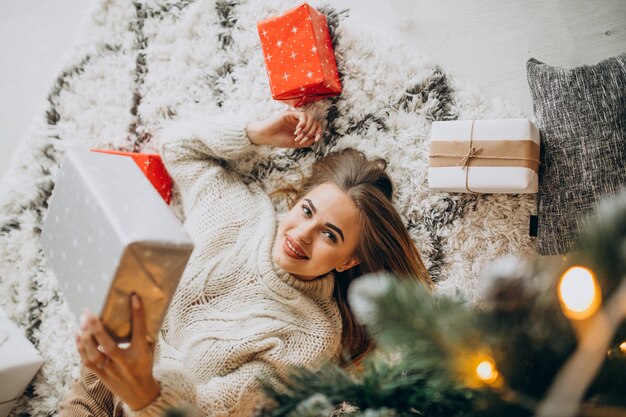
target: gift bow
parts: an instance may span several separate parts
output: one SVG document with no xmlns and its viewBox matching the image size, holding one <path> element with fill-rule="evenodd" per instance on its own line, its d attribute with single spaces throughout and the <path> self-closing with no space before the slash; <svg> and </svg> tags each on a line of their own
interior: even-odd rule
<svg viewBox="0 0 626 417">
<path fill-rule="evenodd" d="M 482 148 L 480 147 L 477 148 L 472 146 L 472 138 L 470 138 L 468 153 L 456 164 L 460 166 L 462 165 L 464 169 L 468 167 L 470 159 L 470 158 L 475 157 Z"/>
</svg>

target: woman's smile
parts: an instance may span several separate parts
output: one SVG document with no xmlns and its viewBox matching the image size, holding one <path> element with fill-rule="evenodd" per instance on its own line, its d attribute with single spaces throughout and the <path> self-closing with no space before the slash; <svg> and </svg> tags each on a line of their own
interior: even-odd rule
<svg viewBox="0 0 626 417">
<path fill-rule="evenodd" d="M 291 238 L 286 234 L 283 245 L 283 249 L 286 254 L 291 257 L 297 259 L 310 259 L 304 254 L 304 250 Z"/>
</svg>

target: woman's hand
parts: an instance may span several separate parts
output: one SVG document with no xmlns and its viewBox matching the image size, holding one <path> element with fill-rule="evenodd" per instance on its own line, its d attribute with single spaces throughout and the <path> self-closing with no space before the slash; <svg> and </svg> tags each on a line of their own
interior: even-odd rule
<svg viewBox="0 0 626 417">
<path fill-rule="evenodd" d="M 248 123 L 246 128 L 248 136 L 252 143 L 259 145 L 269 145 L 275 147 L 295 148 L 308 147 L 321 139 L 322 135 L 322 129 L 319 121 L 310 115 L 302 111 L 291 110 L 287 110 L 283 112 L 264 120 Z"/>
<path fill-rule="evenodd" d="M 154 343 L 147 340 L 147 334 L 143 306 L 138 296 L 134 293 L 131 297 L 132 337 L 130 345 L 127 349 L 119 348 L 116 343 L 105 330 L 100 320 L 93 314 L 87 311 L 81 318 L 81 331 L 76 337 L 77 346 L 83 364 L 97 375 L 107 387 L 132 409 L 136 410 L 147 406 L 160 395 L 160 386 L 153 376 Z"/>
</svg>

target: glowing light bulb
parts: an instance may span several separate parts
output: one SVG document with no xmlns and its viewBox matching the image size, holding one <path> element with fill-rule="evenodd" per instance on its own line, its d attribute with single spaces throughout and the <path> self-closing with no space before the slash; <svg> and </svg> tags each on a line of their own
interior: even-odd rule
<svg viewBox="0 0 626 417">
<path fill-rule="evenodd" d="M 625 341 L 621 343 L 619 347 L 621 352 L 624 353 L 626 353 L 626 341 Z"/>
<path fill-rule="evenodd" d="M 563 275 L 560 281 L 558 289 L 563 311 L 566 316 L 572 319 L 581 320 L 589 317 L 596 312 L 600 305 L 601 296 L 599 287 L 591 271 L 586 268 L 576 266 L 567 270 Z"/>
<path fill-rule="evenodd" d="M 480 380 L 488 384 L 494 383 L 497 379 L 499 374 L 496 369 L 494 361 L 490 358 L 488 358 L 479 363 L 476 368 L 476 374 Z"/>
</svg>

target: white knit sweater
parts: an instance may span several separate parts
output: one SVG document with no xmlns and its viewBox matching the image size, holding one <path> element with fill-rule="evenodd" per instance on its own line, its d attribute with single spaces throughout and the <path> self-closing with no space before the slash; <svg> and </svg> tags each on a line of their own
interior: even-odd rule
<svg viewBox="0 0 626 417">
<path fill-rule="evenodd" d="M 245 185 L 239 176 L 225 168 L 224 161 L 234 160 L 256 149 L 245 133 L 245 120 L 205 119 L 188 122 L 176 122 L 167 127 L 157 139 L 162 158 L 181 195 L 185 214 L 185 227 L 196 245 L 164 321 L 156 349 L 154 373 L 161 386 L 161 394 L 154 402 L 142 409 L 134 412 L 125 406 L 128 415 L 140 417 L 161 417 L 165 409 L 184 401 L 200 408 L 205 416 L 250 416 L 263 401 L 258 378 L 283 378 L 289 366 L 313 366 L 337 356 L 340 349 L 341 319 L 332 295 L 335 281 L 331 275 L 309 282 L 297 280 L 272 262 L 271 251 L 276 230 L 276 212 L 267 194 L 257 184 Z"/>
</svg>

